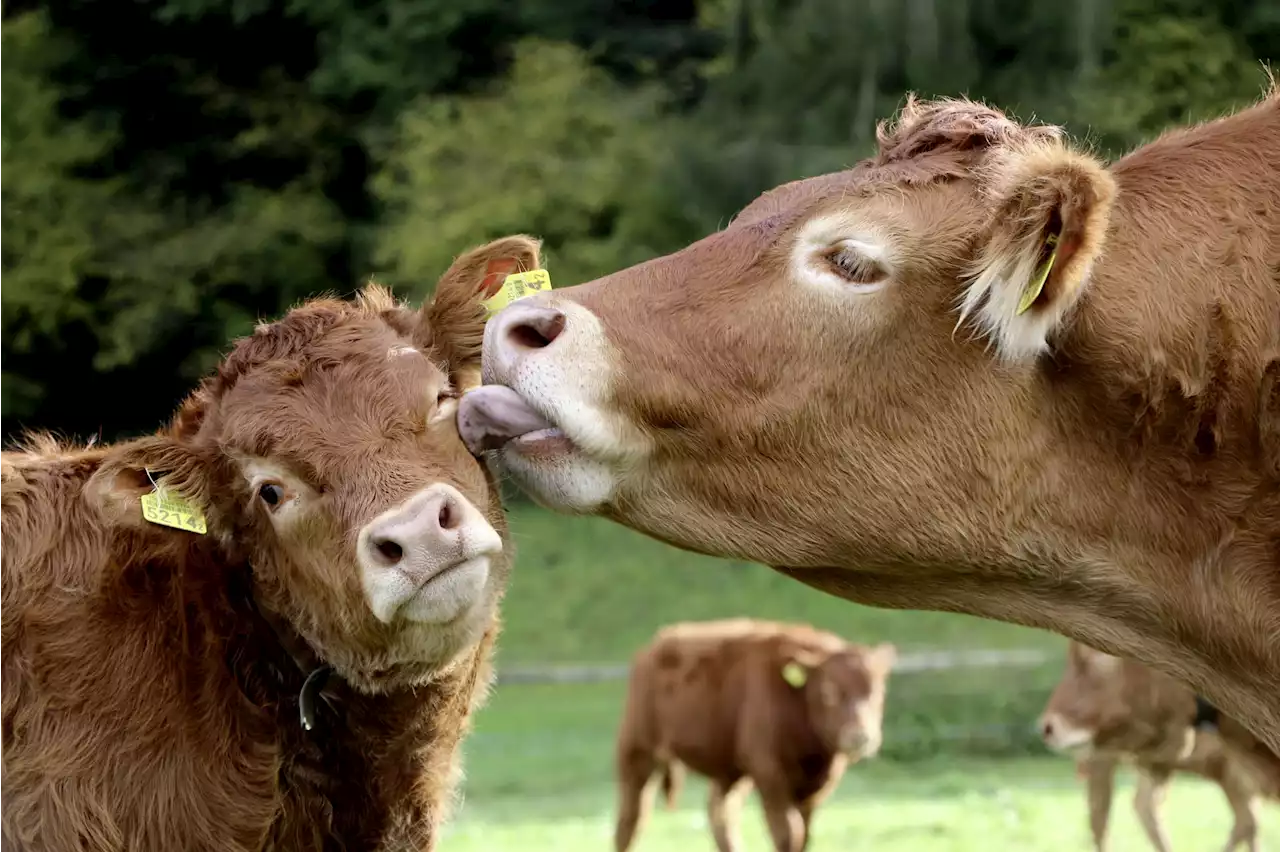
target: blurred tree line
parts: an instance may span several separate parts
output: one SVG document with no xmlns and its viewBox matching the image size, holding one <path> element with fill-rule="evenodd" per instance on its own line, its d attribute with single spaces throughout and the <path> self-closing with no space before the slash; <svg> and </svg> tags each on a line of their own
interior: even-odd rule
<svg viewBox="0 0 1280 852">
<path fill-rule="evenodd" d="M 1117 153 L 1176 123 L 1217 114 L 1258 97 L 1266 81 L 1261 63 L 1280 60 L 1280 0 L 677 0 L 50 0 L 40 3 L 11 0 L 2 12 L 2 319 L 4 432 L 30 425 L 110 438 L 154 427 L 237 336 L 309 294 L 350 291 L 373 276 L 407 295 L 424 296 L 456 252 L 487 238 L 519 230 L 541 235 L 557 284 L 573 283 L 669 251 L 714 230 L 759 192 L 782 181 L 848 166 L 869 152 L 876 119 L 891 114 L 907 91 L 980 97 L 1020 116 L 1064 123 L 1106 153 Z"/>
</svg>

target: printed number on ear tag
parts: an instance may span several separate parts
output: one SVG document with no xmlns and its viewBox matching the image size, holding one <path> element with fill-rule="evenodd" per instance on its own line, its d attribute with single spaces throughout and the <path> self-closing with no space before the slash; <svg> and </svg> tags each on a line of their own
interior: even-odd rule
<svg viewBox="0 0 1280 852">
<path fill-rule="evenodd" d="M 149 522 L 204 535 L 207 531 L 205 517 L 188 502 L 174 495 L 158 490 L 144 495 L 140 499 L 144 518 Z"/>
<path fill-rule="evenodd" d="M 1049 257 L 1036 272 L 1032 279 L 1024 289 L 1015 315 L 1021 315 L 1026 312 L 1039 296 L 1056 259 L 1058 251 L 1058 235 L 1050 235 L 1045 242 L 1052 247 Z"/>
<path fill-rule="evenodd" d="M 798 663 L 792 661 L 783 666 L 782 672 L 783 678 L 792 686 L 798 688 L 803 686 L 807 679 L 807 673 L 804 668 Z"/>
<path fill-rule="evenodd" d="M 508 275 L 497 293 L 481 303 L 485 308 L 487 317 L 492 316 L 511 303 L 539 292 L 552 290 L 549 272 L 543 268 Z"/>
</svg>

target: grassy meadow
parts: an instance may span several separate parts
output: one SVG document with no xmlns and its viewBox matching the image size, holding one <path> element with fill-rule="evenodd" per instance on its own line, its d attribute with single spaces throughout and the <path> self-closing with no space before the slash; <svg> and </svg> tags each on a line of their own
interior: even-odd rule
<svg viewBox="0 0 1280 852">
<path fill-rule="evenodd" d="M 498 667 L 577 663 L 623 663 L 662 623 L 741 615 L 808 621 L 859 641 L 894 641 L 904 650 L 1043 649 L 1052 656 L 1043 666 L 898 673 L 890 681 L 882 755 L 852 770 L 815 820 L 812 850 L 900 850 L 904 852 L 977 852 L 990 849 L 1065 852 L 1090 849 L 1082 790 L 1070 761 L 1044 752 L 1032 726 L 1060 672 L 1059 655 L 1066 641 L 1052 634 L 957 615 L 876 610 L 835 599 L 755 565 L 710 559 L 665 546 L 602 520 L 561 518 L 518 502 L 510 511 L 518 563 L 504 606 L 505 627 L 498 654 Z M 442 852 L 570 852 L 611 849 L 614 806 L 611 747 L 626 684 L 616 681 L 584 684 L 503 684 L 496 688 L 465 746 L 463 799 L 441 845 Z M 1189 776 L 1174 783 L 1163 813 L 1175 852 L 1221 848 L 1231 817 L 1219 791 Z M 673 813 L 658 808 L 640 835 L 634 852 L 713 849 L 704 814 L 705 786 L 691 775 Z M 1131 809 L 1132 773 L 1123 773 L 1112 810 L 1112 852 L 1149 849 Z M 741 821 L 745 850 L 769 850 L 758 802 L 750 797 Z M 1280 850 L 1280 809 L 1265 807 L 1263 847 Z"/>
</svg>

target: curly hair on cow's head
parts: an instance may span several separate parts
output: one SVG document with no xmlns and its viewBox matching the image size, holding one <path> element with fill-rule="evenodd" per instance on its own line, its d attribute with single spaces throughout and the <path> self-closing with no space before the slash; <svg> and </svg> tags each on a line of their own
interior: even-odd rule
<svg viewBox="0 0 1280 852">
<path fill-rule="evenodd" d="M 887 165 L 927 154 L 971 151 L 1006 145 L 1015 145 L 1038 141 L 1056 140 L 1065 135 L 1063 128 L 1053 125 L 1023 125 L 1009 118 L 1001 111 L 967 99 L 947 98 L 921 100 L 909 93 L 906 103 L 894 119 L 877 123 L 876 136 L 879 149 L 874 161 L 878 165 Z"/>
</svg>

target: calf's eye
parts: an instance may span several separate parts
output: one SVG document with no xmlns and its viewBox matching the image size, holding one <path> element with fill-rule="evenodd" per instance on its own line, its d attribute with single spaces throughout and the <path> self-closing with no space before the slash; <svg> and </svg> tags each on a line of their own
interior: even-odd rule
<svg viewBox="0 0 1280 852">
<path fill-rule="evenodd" d="M 278 506 L 285 499 L 285 493 L 283 488 L 279 484 L 273 483 L 263 483 L 258 490 L 258 497 L 268 506 L 274 508 Z"/>
</svg>

